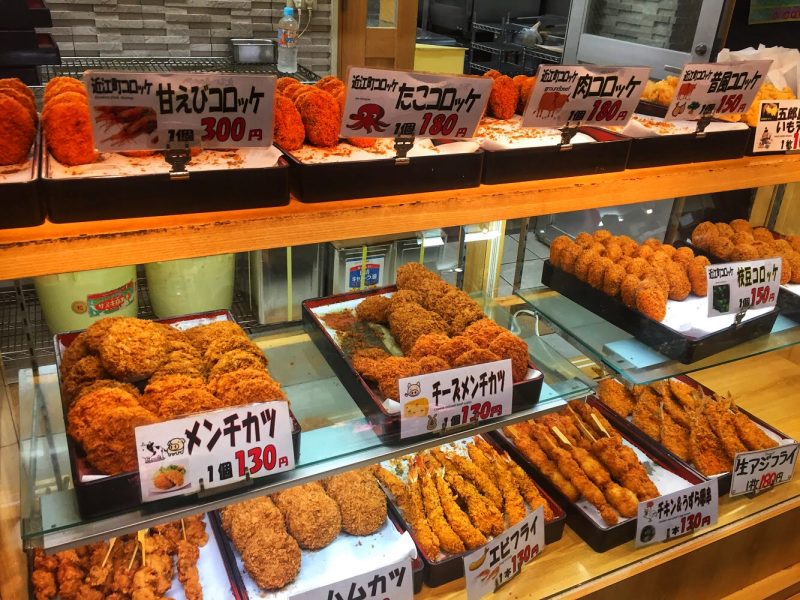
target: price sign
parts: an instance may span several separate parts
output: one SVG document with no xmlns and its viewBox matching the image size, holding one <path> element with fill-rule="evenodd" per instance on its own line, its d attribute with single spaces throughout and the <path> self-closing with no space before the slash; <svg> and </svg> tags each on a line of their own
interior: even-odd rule
<svg viewBox="0 0 800 600">
<path fill-rule="evenodd" d="M 650 70 L 644 67 L 611 67 L 540 65 L 537 75 L 537 80 L 524 112 L 522 122 L 522 127 L 559 127 L 567 125 L 613 125 L 624 126 L 632 116 L 647 82 Z"/>
<path fill-rule="evenodd" d="M 359 575 L 341 581 L 334 584 L 292 595 L 291 600 L 413 600 L 413 586 L 412 560 L 408 558 L 399 562 Z"/>
<path fill-rule="evenodd" d="M 739 313 L 751 308 L 766 308 L 775 305 L 779 291 L 781 274 L 781 258 L 772 258 L 760 260 L 717 264 L 706 267 L 708 298 L 708 317 Z"/>
<path fill-rule="evenodd" d="M 340 133 L 341 137 L 366 137 L 383 138 L 404 135 L 426 138 L 442 138 L 455 139 L 472 137 L 485 110 L 491 90 L 492 80 L 488 78 L 406 72 L 360 67 L 351 67 L 348 75 L 345 105 Z"/>
<path fill-rule="evenodd" d="M 753 152 L 794 151 L 800 149 L 800 100 L 769 100 L 771 101 L 761 101 L 753 148 Z"/>
<path fill-rule="evenodd" d="M 718 485 L 715 479 L 654 499 L 640 502 L 638 508 L 635 544 L 637 548 L 658 542 L 664 542 L 716 523 L 718 516 Z"/>
<path fill-rule="evenodd" d="M 485 545 L 464 557 L 464 569 L 468 600 L 477 600 L 495 591 L 512 579 L 519 573 L 523 566 L 533 560 L 544 549 L 544 523 L 543 510 L 540 506 L 523 520 L 494 538 Z"/>
<path fill-rule="evenodd" d="M 698 120 L 704 117 L 745 114 L 752 103 L 765 79 L 772 60 L 757 60 L 734 63 L 702 63 L 685 65 L 666 115 L 666 120 Z"/>
<path fill-rule="evenodd" d="M 87 89 L 96 148 L 107 151 L 162 150 L 169 144 L 185 144 L 206 148 L 226 148 L 270 146 L 272 142 L 275 78 L 271 76 L 216 73 L 146 73 L 112 72 L 88 70 L 82 78 Z"/>
<path fill-rule="evenodd" d="M 730 491 L 730 496 L 759 493 L 782 483 L 786 483 L 792 479 L 797 461 L 798 449 L 798 443 L 792 443 L 764 450 L 738 453 L 735 458 Z"/>
<path fill-rule="evenodd" d="M 428 433 L 443 433 L 449 429 L 509 414 L 512 406 L 513 383 L 511 361 L 507 359 L 399 379 L 401 411 L 401 439 Z"/>
<path fill-rule="evenodd" d="M 232 484 L 250 477 L 255 478 L 294 469 L 294 454 L 291 434 L 292 424 L 287 401 L 275 401 L 247 405 L 198 414 L 150 425 L 136 427 L 135 432 L 142 501 L 152 501 L 171 496 L 191 494 L 205 489 Z"/>
</svg>

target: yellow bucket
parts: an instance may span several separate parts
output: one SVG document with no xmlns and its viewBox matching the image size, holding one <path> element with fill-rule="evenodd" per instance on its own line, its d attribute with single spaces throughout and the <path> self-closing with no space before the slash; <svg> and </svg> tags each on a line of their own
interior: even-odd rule
<svg viewBox="0 0 800 600">
<path fill-rule="evenodd" d="M 464 74 L 464 56 L 467 48 L 444 46 L 425 44 L 416 44 L 415 53 L 414 70 L 419 71 L 437 73 Z"/>
</svg>

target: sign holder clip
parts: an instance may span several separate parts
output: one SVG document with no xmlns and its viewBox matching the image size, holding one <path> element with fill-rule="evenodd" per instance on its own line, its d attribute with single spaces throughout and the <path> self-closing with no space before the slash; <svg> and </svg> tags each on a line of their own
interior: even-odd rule
<svg viewBox="0 0 800 600">
<path fill-rule="evenodd" d="M 571 126 L 568 124 L 561 128 L 561 140 L 557 147 L 559 151 L 568 151 L 573 149 L 573 145 L 571 141 L 578 132 L 578 125 Z"/>
<path fill-rule="evenodd" d="M 401 166 L 410 164 L 410 160 L 407 156 L 408 152 L 413 148 L 415 137 L 414 135 L 407 135 L 397 134 L 394 139 L 394 145 L 396 153 L 395 165 Z"/>
<path fill-rule="evenodd" d="M 216 495 L 252 485 L 254 480 L 251 477 L 249 468 L 245 468 L 245 479 L 223 486 L 219 486 L 211 488 L 205 488 L 204 479 L 200 477 L 199 484 L 200 489 L 197 493 L 197 498 L 204 498 Z"/>
<path fill-rule="evenodd" d="M 164 152 L 164 160 L 171 165 L 169 176 L 170 180 L 177 181 L 188 180 L 190 176 L 190 172 L 186 168 L 191 159 L 191 151 L 187 143 L 180 148 L 173 148 L 169 143 Z"/>
<path fill-rule="evenodd" d="M 700 118 L 697 122 L 697 127 L 695 133 L 695 138 L 705 138 L 706 134 L 705 130 L 712 120 L 712 115 L 705 115 Z"/>
<path fill-rule="evenodd" d="M 743 307 L 736 313 L 732 327 L 736 328 L 740 326 L 745 316 L 749 306 Z"/>
</svg>

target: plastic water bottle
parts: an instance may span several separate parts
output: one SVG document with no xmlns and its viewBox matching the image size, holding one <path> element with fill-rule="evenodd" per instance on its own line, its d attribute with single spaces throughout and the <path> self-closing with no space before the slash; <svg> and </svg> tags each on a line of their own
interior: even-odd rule
<svg viewBox="0 0 800 600">
<path fill-rule="evenodd" d="M 293 73 L 297 71 L 297 35 L 299 28 L 299 23 L 294 17 L 294 9 L 291 7 L 284 7 L 284 17 L 278 23 L 277 35 L 278 55 L 278 71 L 285 73 Z"/>
</svg>

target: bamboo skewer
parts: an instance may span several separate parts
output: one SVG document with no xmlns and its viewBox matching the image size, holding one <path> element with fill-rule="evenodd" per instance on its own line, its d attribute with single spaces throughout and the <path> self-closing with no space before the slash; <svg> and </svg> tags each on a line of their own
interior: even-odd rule
<svg viewBox="0 0 800 600">
<path fill-rule="evenodd" d="M 109 541 L 109 547 L 107 551 L 101 564 L 101 568 L 103 568 L 108 560 L 112 551 L 116 541 L 116 537 L 112 537 Z"/>
</svg>

